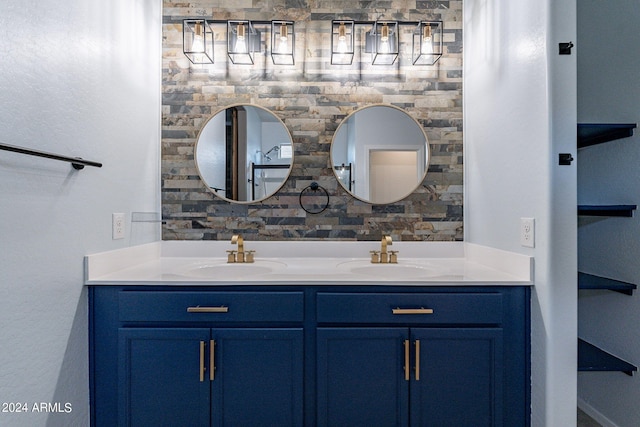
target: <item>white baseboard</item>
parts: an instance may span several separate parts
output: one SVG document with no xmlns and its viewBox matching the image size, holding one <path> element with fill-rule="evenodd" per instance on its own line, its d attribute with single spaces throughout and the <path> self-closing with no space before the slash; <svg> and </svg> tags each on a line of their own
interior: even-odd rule
<svg viewBox="0 0 640 427">
<path fill-rule="evenodd" d="M 610 420 L 600 412 L 593 407 L 582 399 L 578 397 L 577 400 L 577 405 L 579 409 L 580 409 L 604 427 L 620 427 Z"/>
</svg>

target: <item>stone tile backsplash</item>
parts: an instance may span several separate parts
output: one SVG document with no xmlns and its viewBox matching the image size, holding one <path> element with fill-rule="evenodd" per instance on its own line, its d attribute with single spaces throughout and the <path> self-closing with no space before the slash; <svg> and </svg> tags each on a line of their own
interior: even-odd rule
<svg viewBox="0 0 640 427">
<path fill-rule="evenodd" d="M 186 2 L 165 0 L 163 11 L 162 116 L 162 207 L 164 240 L 225 240 L 239 232 L 248 240 L 328 239 L 333 240 L 376 240 L 390 233 L 395 240 L 455 241 L 463 239 L 462 49 L 462 1 L 381 1 L 277 0 L 197 0 Z M 404 200 L 387 205 L 373 205 L 359 201 L 342 189 L 331 171 L 330 148 L 334 132 L 342 120 L 352 111 L 371 104 L 390 104 L 401 108 L 422 124 L 430 144 L 430 165 L 426 178 L 415 192 Z M 216 197 L 199 178 L 194 160 L 194 147 L 199 131 L 208 118 L 229 105 L 238 103 L 258 105 L 269 109 L 284 122 L 293 138 L 294 160 L 291 174 L 280 191 L 262 202 L 247 204 L 232 204 Z M 358 52 L 352 66 L 331 66 L 330 61 L 330 20 L 339 18 L 372 21 L 378 18 L 404 21 L 443 20 L 445 34 L 445 53 L 435 66 L 411 66 L 411 41 L 401 43 L 399 60 L 395 66 L 383 67 L 370 65 L 365 54 Z M 230 65 L 224 47 L 226 26 L 215 26 L 213 30 L 218 32 L 214 65 L 193 66 L 182 53 L 182 18 L 203 17 L 217 19 L 296 20 L 296 65 L 280 67 L 272 65 L 268 53 L 259 54 L 254 66 Z M 314 180 L 326 189 L 330 196 L 329 208 L 319 214 L 309 214 L 300 207 L 298 194 Z"/>
</svg>

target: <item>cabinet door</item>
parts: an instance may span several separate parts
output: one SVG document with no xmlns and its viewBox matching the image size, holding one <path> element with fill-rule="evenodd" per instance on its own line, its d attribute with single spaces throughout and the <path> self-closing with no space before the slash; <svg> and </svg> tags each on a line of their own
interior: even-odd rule
<svg viewBox="0 0 640 427">
<path fill-rule="evenodd" d="M 212 329 L 212 338 L 215 342 L 214 351 L 215 376 L 212 382 L 212 425 L 233 427 L 240 426 L 302 426 L 303 419 L 303 329 L 272 328 L 274 329 Z"/>
<path fill-rule="evenodd" d="M 454 328 L 450 329 L 439 328 L 435 329 L 411 329 L 411 338 L 413 375 L 410 388 L 411 426 L 460 427 L 502 426 L 503 402 L 503 365 L 502 330 L 497 328 Z M 419 341 L 419 350 L 415 347 Z M 416 371 L 416 359 L 419 364 Z"/>
<path fill-rule="evenodd" d="M 408 422 L 408 392 L 409 382 L 404 379 L 404 341 L 408 339 L 408 328 L 318 328 L 317 333 L 317 425 L 322 426 L 368 427 L 405 426 Z"/>
<path fill-rule="evenodd" d="M 200 342 L 209 343 L 210 329 L 149 328 L 145 329 L 131 328 L 120 328 L 119 333 L 119 368 L 118 377 L 119 399 L 118 426 L 176 426 L 180 425 L 199 426 L 208 426 L 210 422 L 210 384 L 205 378 L 202 382 L 200 376 L 201 366 L 207 365 L 201 354 Z"/>
</svg>

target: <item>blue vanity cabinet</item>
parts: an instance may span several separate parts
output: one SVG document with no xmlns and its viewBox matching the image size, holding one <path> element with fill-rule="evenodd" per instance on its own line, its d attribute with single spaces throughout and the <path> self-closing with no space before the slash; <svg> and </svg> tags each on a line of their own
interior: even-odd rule
<svg viewBox="0 0 640 427">
<path fill-rule="evenodd" d="M 407 426 L 409 418 L 408 394 L 409 390 L 403 375 L 404 363 L 403 342 L 409 338 L 407 329 L 395 328 L 360 328 L 339 327 L 335 328 L 317 328 L 317 426 L 348 426 L 352 427 L 383 426 Z"/>
<path fill-rule="evenodd" d="M 528 291 L 509 289 L 479 292 L 440 291 L 433 292 L 397 293 L 318 293 L 317 370 L 317 402 L 318 426 L 432 426 L 436 427 L 529 426 L 529 397 Z"/>
<path fill-rule="evenodd" d="M 413 369 L 412 376 L 408 384 L 410 391 L 410 426 L 467 426 L 471 427 L 508 425 L 503 423 L 504 398 L 503 363 L 503 341 L 501 328 L 444 328 L 424 329 L 411 329 L 411 351 L 413 351 L 413 366 L 418 365 L 419 370 Z"/>
<path fill-rule="evenodd" d="M 91 293 L 92 426 L 157 426 L 161 425 L 216 426 L 303 426 L 303 364 L 303 292 L 247 292 L 132 290 L 105 286 L 93 288 Z"/>
<path fill-rule="evenodd" d="M 122 328 L 118 331 L 119 341 L 118 384 L 119 396 L 118 425 L 127 426 L 160 425 L 175 425 L 208 426 L 210 415 L 210 382 L 199 378 L 200 355 L 199 343 L 208 343 L 210 334 L 209 329 L 189 328 Z"/>
<path fill-rule="evenodd" d="M 262 426 L 298 426 L 302 424 L 303 365 L 302 360 L 303 338 L 302 329 L 268 328 L 251 329 L 237 328 L 224 329 L 122 328 L 120 332 L 118 389 L 121 390 L 119 406 L 119 426 L 157 426 L 161 425 L 216 426 L 237 426 L 241 425 Z"/>
<path fill-rule="evenodd" d="M 219 329 L 211 331 L 216 345 L 216 357 L 215 378 L 212 382 L 212 426 L 299 426 L 303 425 L 303 330 L 299 328 L 262 328 L 258 329 Z"/>
<path fill-rule="evenodd" d="M 193 426 L 384 426 L 526 427 L 530 425 L 530 292 L 527 286 L 496 286 L 266 285 L 220 286 L 93 286 L 89 288 L 91 417 L 92 426 L 188 425 Z"/>
<path fill-rule="evenodd" d="M 459 328 L 418 329 L 392 328 L 319 328 L 318 333 L 318 425 L 327 426 L 488 426 L 501 425 L 496 414 L 502 414 L 502 331 L 498 328 L 463 329 Z"/>
</svg>

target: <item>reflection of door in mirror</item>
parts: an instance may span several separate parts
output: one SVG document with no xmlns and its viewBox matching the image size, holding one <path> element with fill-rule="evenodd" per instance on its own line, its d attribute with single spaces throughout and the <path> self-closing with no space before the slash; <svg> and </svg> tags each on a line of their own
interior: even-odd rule
<svg viewBox="0 0 640 427">
<path fill-rule="evenodd" d="M 225 180 L 225 194 L 235 200 L 237 200 L 239 195 L 238 181 L 239 179 L 238 157 L 239 121 L 244 119 L 240 113 L 241 109 L 239 106 L 235 108 L 230 108 L 226 110 L 225 130 L 225 166 L 228 173 Z"/>
<path fill-rule="evenodd" d="M 247 200 L 250 193 L 248 169 L 250 162 L 247 162 L 248 133 L 248 127 L 251 121 L 248 116 L 248 112 L 243 106 L 236 106 L 225 110 L 225 168 L 228 172 L 225 176 L 225 184 L 224 193 L 226 197 L 235 200 Z"/>
<path fill-rule="evenodd" d="M 397 194 L 406 194 L 411 192 L 415 188 L 416 178 L 416 172 L 420 170 L 418 163 L 418 151 L 402 151 L 380 150 L 372 150 L 369 154 L 369 195 L 371 202 L 375 203 L 393 200 L 397 197 Z"/>
</svg>

